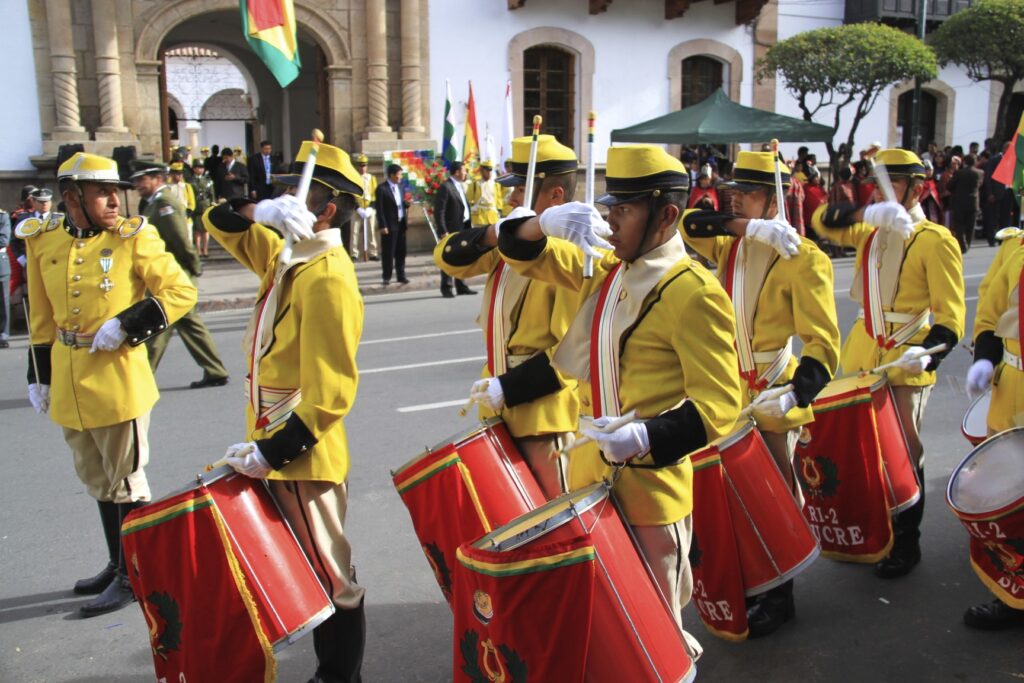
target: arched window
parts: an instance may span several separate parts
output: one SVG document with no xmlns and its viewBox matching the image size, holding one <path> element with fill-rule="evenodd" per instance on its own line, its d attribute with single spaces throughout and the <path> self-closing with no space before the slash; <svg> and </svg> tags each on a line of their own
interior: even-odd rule
<svg viewBox="0 0 1024 683">
<path fill-rule="evenodd" d="M 542 130 L 552 135 L 561 143 L 575 148 L 576 84 L 576 57 L 574 53 L 550 45 L 542 45 L 526 49 L 523 54 L 523 71 L 524 135 L 532 135 L 532 123 L 534 115 L 539 114 L 543 117 Z"/>
<path fill-rule="evenodd" d="M 897 126 L 902 132 L 900 140 L 900 146 L 905 149 L 919 151 L 926 148 L 929 142 L 937 140 L 936 133 L 938 100 L 936 96 L 926 90 L 921 90 L 921 99 L 919 115 L 920 133 L 920 141 L 916 146 L 911 138 L 912 132 L 912 116 L 913 90 L 911 89 L 899 96 L 897 108 Z"/>
<path fill-rule="evenodd" d="M 680 108 L 685 108 L 700 102 L 722 87 L 724 80 L 724 66 L 722 62 L 714 58 L 702 55 L 682 59 L 681 97 Z"/>
</svg>

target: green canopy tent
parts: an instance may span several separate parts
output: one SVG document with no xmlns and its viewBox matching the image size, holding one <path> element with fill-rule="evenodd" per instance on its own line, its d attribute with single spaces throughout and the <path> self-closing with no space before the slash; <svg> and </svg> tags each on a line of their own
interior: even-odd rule
<svg viewBox="0 0 1024 683">
<path fill-rule="evenodd" d="M 730 100 L 723 90 L 719 90 L 701 102 L 681 110 L 625 128 L 613 130 L 611 134 L 612 142 L 660 143 L 690 145 L 707 144 L 725 144 L 766 141 L 774 138 L 782 142 L 823 142 L 833 139 L 833 130 L 827 126 L 741 105 Z"/>
</svg>

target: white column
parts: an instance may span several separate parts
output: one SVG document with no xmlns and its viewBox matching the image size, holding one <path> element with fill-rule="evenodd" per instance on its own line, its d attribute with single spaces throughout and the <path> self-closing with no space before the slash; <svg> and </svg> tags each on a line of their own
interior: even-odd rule
<svg viewBox="0 0 1024 683">
<path fill-rule="evenodd" d="M 116 11 L 114 0 L 92 0 L 92 11 L 93 27 L 96 55 L 96 65 L 100 112 L 100 125 L 96 132 L 122 134 L 128 132 L 124 125 L 120 67 L 116 19 Z"/>
<path fill-rule="evenodd" d="M 400 10 L 401 24 L 401 43 L 402 133 L 422 134 L 424 130 L 422 123 L 420 32 L 421 25 L 420 0 L 401 0 Z"/>
<path fill-rule="evenodd" d="M 85 129 L 81 124 L 77 80 L 73 42 L 71 14 L 69 0 L 46 0 L 47 23 L 53 80 L 56 117 L 55 133 L 83 133 Z"/>
<path fill-rule="evenodd" d="M 368 109 L 368 132 L 386 133 L 391 131 L 388 122 L 387 36 L 386 25 L 386 10 L 384 1 L 372 0 L 366 3 L 367 21 Z"/>
</svg>

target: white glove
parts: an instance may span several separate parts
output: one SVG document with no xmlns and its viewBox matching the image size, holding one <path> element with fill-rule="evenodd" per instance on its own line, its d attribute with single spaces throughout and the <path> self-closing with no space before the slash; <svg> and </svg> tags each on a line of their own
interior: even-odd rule
<svg viewBox="0 0 1024 683">
<path fill-rule="evenodd" d="M 297 241 L 314 237 L 313 226 L 317 219 L 295 195 L 286 194 L 276 198 L 261 201 L 255 206 L 254 217 L 255 222 L 278 229 L 284 234 L 290 235 Z"/>
<path fill-rule="evenodd" d="M 39 384 L 33 383 L 28 385 L 28 397 L 31 404 L 37 413 L 41 414 L 47 412 L 50 404 L 50 386 L 45 384 Z"/>
<path fill-rule="evenodd" d="M 914 226 L 913 220 L 903 206 L 895 202 L 886 201 L 868 205 L 864 210 L 864 222 L 876 226 L 881 229 L 892 231 L 901 235 L 903 239 L 908 239 L 913 232 Z"/>
<path fill-rule="evenodd" d="M 368 218 L 367 217 L 367 210 L 361 207 L 357 207 L 356 211 L 359 216 L 364 219 Z"/>
<path fill-rule="evenodd" d="M 27 259 L 25 255 L 22 255 L 17 257 L 17 261 L 23 269 L 24 268 L 25 268 L 27 264 Z"/>
<path fill-rule="evenodd" d="M 127 337 L 127 333 L 124 329 L 119 319 L 115 317 L 105 322 L 94 336 L 90 351 L 91 354 L 97 351 L 113 351 L 120 347 Z"/>
<path fill-rule="evenodd" d="M 472 386 L 470 396 L 473 401 L 482 406 L 492 411 L 497 412 L 501 410 L 505 404 L 504 392 L 499 378 L 490 378 L 476 381 Z"/>
<path fill-rule="evenodd" d="M 368 207 L 363 211 L 365 211 L 365 215 L 367 218 L 371 218 L 375 216 L 376 212 L 375 208 L 371 206 L 372 207 Z"/>
<path fill-rule="evenodd" d="M 648 432 L 645 425 L 641 422 L 633 422 L 608 433 L 598 431 L 607 426 L 614 418 L 602 417 L 593 421 L 593 429 L 585 429 L 582 433 L 596 442 L 606 458 L 613 462 L 622 463 L 634 457 L 647 453 L 650 449 Z"/>
<path fill-rule="evenodd" d="M 598 260 L 602 257 L 593 247 L 610 250 L 614 249 L 604 238 L 611 235 L 611 231 L 607 223 L 593 206 L 582 202 L 569 202 L 569 203 L 548 208 L 540 215 L 540 225 L 542 232 L 546 235 L 567 240 L 578 246 L 586 254 Z"/>
<path fill-rule="evenodd" d="M 922 346 L 912 346 L 905 352 L 897 362 L 897 367 L 910 375 L 917 375 L 922 373 L 927 368 L 931 361 L 931 355 L 924 355 L 914 359 L 913 356 L 925 350 Z"/>
<path fill-rule="evenodd" d="M 763 243 L 775 249 L 783 259 L 788 259 L 798 254 L 801 241 L 799 233 L 785 222 L 777 219 L 750 219 L 746 227 L 745 236 L 749 239 Z"/>
<path fill-rule="evenodd" d="M 771 418 L 782 419 L 793 408 L 797 405 L 797 397 L 794 391 L 790 391 L 783 394 L 769 398 L 761 398 L 769 395 L 765 391 L 752 403 L 752 411 L 755 418 Z"/>
<path fill-rule="evenodd" d="M 982 359 L 974 362 L 969 369 L 966 378 L 966 385 L 968 396 L 973 400 L 980 396 L 990 387 L 992 378 L 994 374 L 994 367 L 991 361 L 986 359 Z"/>
<path fill-rule="evenodd" d="M 236 443 L 228 448 L 225 455 L 225 460 L 234 470 L 251 478 L 265 479 L 272 469 L 260 452 L 256 444 L 252 442 Z"/>
</svg>

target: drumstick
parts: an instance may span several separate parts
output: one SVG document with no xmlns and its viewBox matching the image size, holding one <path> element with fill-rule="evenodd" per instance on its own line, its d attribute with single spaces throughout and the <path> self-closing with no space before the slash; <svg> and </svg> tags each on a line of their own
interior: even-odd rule
<svg viewBox="0 0 1024 683">
<path fill-rule="evenodd" d="M 471 395 L 468 401 L 460 408 L 459 413 L 459 417 L 465 417 L 476 401 Z M 486 391 L 489 385 L 489 381 L 488 383 L 484 385 L 484 391 Z"/>
<path fill-rule="evenodd" d="M 906 358 L 902 358 L 882 365 L 872 369 L 861 371 L 858 376 L 863 377 L 870 374 L 877 373 L 895 367 L 904 360 L 911 360 L 918 359 L 924 356 L 944 351 L 947 347 L 946 343 L 942 343 L 927 349 L 914 353 Z"/>
<path fill-rule="evenodd" d="M 324 133 L 315 127 L 312 131 L 312 143 L 309 155 L 305 162 L 299 184 L 295 195 L 300 203 L 305 204 L 315 168 L 319 145 L 324 141 Z M 285 237 L 284 245 L 279 256 L 279 263 L 287 263 L 290 259 L 294 240 L 289 232 Z"/>
<path fill-rule="evenodd" d="M 633 410 L 622 416 L 612 420 L 603 427 L 599 428 L 595 427 L 596 430 L 602 433 L 610 433 L 636 420 L 636 411 Z M 594 440 L 588 436 L 584 436 L 576 440 L 571 444 L 562 449 L 559 453 L 564 455 L 578 447 Z"/>
<path fill-rule="evenodd" d="M 779 219 L 784 223 L 788 223 L 785 208 L 785 196 L 783 190 L 778 146 L 780 142 L 776 139 L 771 139 L 771 146 L 773 157 L 774 179 L 777 209 Z"/>
<path fill-rule="evenodd" d="M 525 186 L 524 206 L 528 209 L 532 209 L 534 189 L 534 183 L 536 171 L 536 162 L 539 132 L 542 121 L 542 117 L 538 115 L 533 116 L 533 130 Z"/>
<path fill-rule="evenodd" d="M 755 404 L 773 399 L 785 394 L 793 390 L 793 384 L 787 384 L 782 386 L 766 390 L 760 393 L 753 402 L 752 402 L 742 410 L 739 415 L 738 422 L 742 421 L 751 415 Z"/>
<path fill-rule="evenodd" d="M 594 137 L 596 117 L 596 113 L 592 110 L 588 116 L 587 161 L 585 179 L 585 203 L 589 206 L 594 205 L 595 168 L 594 153 Z M 592 256 L 585 253 L 583 275 L 584 279 L 589 279 L 593 277 L 594 265 Z"/>
</svg>

